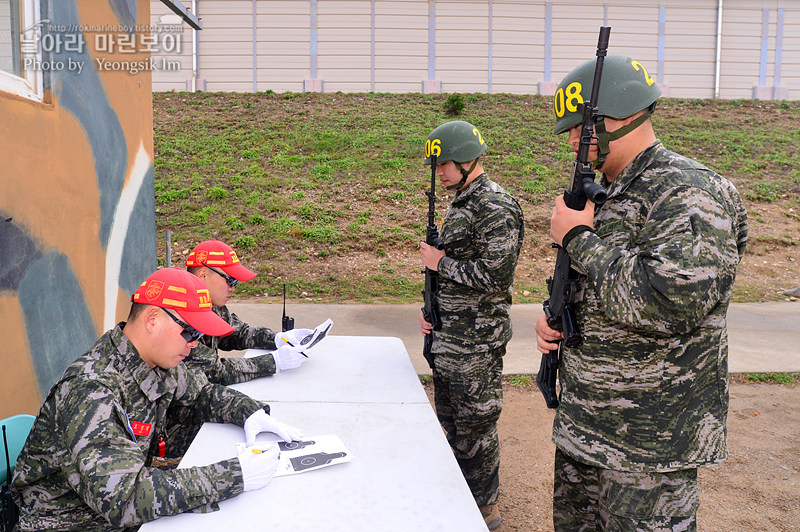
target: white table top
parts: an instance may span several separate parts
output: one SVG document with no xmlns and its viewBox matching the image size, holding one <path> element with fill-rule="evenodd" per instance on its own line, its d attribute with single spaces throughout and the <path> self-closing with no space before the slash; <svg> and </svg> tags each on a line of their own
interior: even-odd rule
<svg viewBox="0 0 800 532">
<path fill-rule="evenodd" d="M 301 429 L 306 436 L 337 434 L 354 457 L 351 462 L 299 474 L 275 478 L 265 487 L 220 503 L 220 511 L 206 514 L 184 514 L 165 518 L 143 525 L 140 531 L 201 532 L 206 530 L 319 532 L 356 531 L 406 532 L 411 530 L 430 531 L 485 531 L 485 525 L 403 346 L 396 338 L 338 337 L 329 337 L 309 352 L 310 360 L 299 369 L 245 383 L 257 398 L 287 394 L 291 400 L 269 401 L 275 418 Z M 204 465 L 235 456 L 235 443 L 245 440 L 241 427 L 206 422 L 178 467 Z M 277 438 L 265 432 L 257 438 L 266 442 Z"/>
<path fill-rule="evenodd" d="M 399 338 L 382 337 L 330 336 L 308 351 L 309 359 L 299 368 L 280 372 L 274 375 L 230 386 L 260 401 L 343 402 L 420 403 L 428 404 L 428 400 L 403 344 Z"/>
</svg>

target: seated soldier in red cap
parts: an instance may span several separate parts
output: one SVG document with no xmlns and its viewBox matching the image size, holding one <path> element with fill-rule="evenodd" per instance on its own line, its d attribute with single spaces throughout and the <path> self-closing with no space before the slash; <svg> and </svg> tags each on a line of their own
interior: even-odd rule
<svg viewBox="0 0 800 532">
<path fill-rule="evenodd" d="M 309 329 L 294 329 L 283 333 L 276 338 L 276 332 L 266 327 L 252 326 L 240 320 L 236 314 L 230 312 L 226 305 L 239 281 L 251 281 L 257 274 L 242 265 L 233 249 L 222 241 L 208 240 L 197 245 L 186 258 L 187 270 L 201 279 L 209 291 L 214 312 L 234 328 L 233 333 L 225 336 L 205 336 L 184 362 L 189 367 L 201 369 L 212 383 L 229 385 L 273 374 L 277 371 L 297 368 L 306 360 L 301 347 L 292 348 L 283 338 L 301 338 L 313 332 Z M 218 357 L 218 351 L 244 350 L 250 348 L 277 350 L 274 354 L 252 358 Z"/>
<path fill-rule="evenodd" d="M 203 335 L 223 336 L 232 333 L 232 327 L 212 312 L 209 292 L 197 277 L 175 267 L 156 271 L 146 279 L 134 293 L 128 319 L 104 334 L 87 352 L 70 365 L 48 393 L 17 462 L 12 481 L 13 496 L 20 509 L 19 530 L 83 530 L 136 529 L 142 523 L 186 511 L 212 511 L 217 503 L 245 491 L 262 487 L 270 481 L 278 465 L 278 450 L 256 454 L 247 449 L 238 456 L 202 467 L 166 470 L 152 467 L 153 457 L 163 455 L 163 430 L 176 406 L 188 410 L 194 420 L 243 425 L 245 441 L 250 445 L 260 431 L 273 432 L 286 442 L 300 438 L 301 432 L 268 416 L 269 407 L 225 386 L 210 383 L 201 372 L 190 370 L 180 363 Z"/>
<path fill-rule="evenodd" d="M 203 373 L 211 383 L 228 385 L 274 374 L 278 371 L 298 368 L 306 359 L 298 339 L 312 333 L 310 329 L 294 329 L 283 333 L 276 338 L 276 332 L 266 327 L 252 326 L 240 320 L 236 314 L 230 312 L 226 305 L 239 281 L 251 281 L 257 274 L 242 265 L 233 249 L 222 241 L 210 240 L 199 243 L 186 258 L 187 269 L 203 283 L 208 291 L 214 313 L 231 326 L 232 333 L 224 335 L 205 335 L 182 362 L 189 368 Z M 182 456 L 202 426 L 202 421 L 193 418 L 190 409 L 176 405 L 164 430 L 167 456 L 174 457 Z M 218 351 L 242 350 L 247 348 L 274 349 L 274 353 L 252 358 L 220 357 Z M 290 346 L 283 338 L 290 338 L 297 347 Z"/>
</svg>

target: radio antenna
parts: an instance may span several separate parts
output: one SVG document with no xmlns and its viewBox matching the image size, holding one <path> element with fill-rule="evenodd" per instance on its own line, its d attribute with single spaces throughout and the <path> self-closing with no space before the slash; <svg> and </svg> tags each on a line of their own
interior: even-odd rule
<svg viewBox="0 0 800 532">
<path fill-rule="evenodd" d="M 286 315 L 286 286 L 284 282 L 283 287 L 283 304 L 282 327 L 282 331 L 286 331 L 294 329 L 294 318 L 290 317 Z"/>
</svg>

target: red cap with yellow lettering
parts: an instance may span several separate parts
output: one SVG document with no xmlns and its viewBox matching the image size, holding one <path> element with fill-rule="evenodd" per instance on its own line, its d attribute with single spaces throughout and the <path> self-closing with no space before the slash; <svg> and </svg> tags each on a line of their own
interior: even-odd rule
<svg viewBox="0 0 800 532">
<path fill-rule="evenodd" d="M 132 302 L 174 310 L 185 322 L 204 334 L 212 336 L 224 336 L 233 332 L 234 328 L 212 311 L 212 305 L 209 292 L 204 283 L 198 277 L 178 268 L 162 268 L 150 275 L 138 288 L 131 298 Z"/>
<path fill-rule="evenodd" d="M 223 242 L 216 240 L 209 240 L 200 243 L 191 251 L 186 260 L 186 267 L 200 267 L 204 266 L 214 268 L 219 268 L 228 275 L 240 281 L 248 281 L 256 277 L 256 273 L 242 266 L 236 254 L 232 248 Z"/>
</svg>

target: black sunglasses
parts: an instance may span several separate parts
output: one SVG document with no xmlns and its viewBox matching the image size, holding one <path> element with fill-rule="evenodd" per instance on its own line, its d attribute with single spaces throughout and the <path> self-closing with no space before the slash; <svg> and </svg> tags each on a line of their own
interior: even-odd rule
<svg viewBox="0 0 800 532">
<path fill-rule="evenodd" d="M 163 309 L 168 316 L 176 323 L 183 328 L 181 335 L 187 343 L 189 343 L 200 340 L 203 337 L 203 333 L 202 333 L 181 320 L 174 316 L 169 312 Z"/>
<path fill-rule="evenodd" d="M 227 285 L 231 287 L 235 287 L 239 280 L 236 279 L 215 268 L 210 266 L 205 263 L 201 262 L 202 265 L 223 277 L 226 281 Z"/>
</svg>

